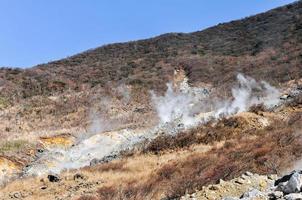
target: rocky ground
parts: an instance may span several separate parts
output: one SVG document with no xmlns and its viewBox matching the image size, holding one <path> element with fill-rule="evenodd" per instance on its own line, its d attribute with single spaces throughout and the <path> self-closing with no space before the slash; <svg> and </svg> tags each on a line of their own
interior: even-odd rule
<svg viewBox="0 0 302 200">
<path fill-rule="evenodd" d="M 298 200 L 302 199 L 302 178 L 301 171 L 294 171 L 289 174 L 279 177 L 276 175 L 260 175 L 247 172 L 237 178 L 227 181 L 220 180 L 218 184 L 211 185 L 204 187 L 200 191 L 181 197 L 182 200 L 214 200 L 218 199 L 229 200 L 237 200 L 241 199 L 246 200 L 265 200 L 269 199 L 274 200 L 280 199 L 287 200 Z"/>
<path fill-rule="evenodd" d="M 96 132 L 79 140 L 80 135 L 67 133 L 39 136 L 35 145 L 28 145 L 18 144 L 22 150 L 20 154 L 0 157 L 3 185 L 0 196 L 1 199 L 73 199 L 90 197 L 102 199 L 139 199 L 142 195 L 147 199 L 161 199 L 167 196 L 180 198 L 177 193 L 182 194 L 184 190 L 173 184 L 184 173 L 188 173 L 182 181 L 188 182 L 191 176 L 201 176 L 200 180 L 194 180 L 201 185 L 193 184 L 190 188 L 190 195 L 183 196 L 182 199 L 219 199 L 228 197 L 233 198 L 268 198 L 275 190 L 271 188 L 278 176 L 273 175 L 269 176 L 255 174 L 247 172 L 240 177 L 230 181 L 223 181 L 224 177 L 231 178 L 237 175 L 245 169 L 250 169 L 244 166 L 237 154 L 242 151 L 248 153 L 249 144 L 246 140 L 255 146 L 250 156 L 259 159 L 252 169 L 262 171 L 290 167 L 298 156 L 288 156 L 288 163 L 283 163 L 279 161 L 274 165 L 274 160 L 262 157 L 271 152 L 261 144 L 257 144 L 258 138 L 265 137 L 271 132 L 272 138 L 281 136 L 275 131 L 282 131 L 278 127 L 288 126 L 293 128 L 287 130 L 291 135 L 285 140 L 292 140 L 291 136 L 300 140 L 299 130 L 302 110 L 299 98 L 300 82 L 286 84 L 278 106 L 271 109 L 266 109 L 262 107 L 251 107 L 249 111 L 241 112 L 227 117 L 223 117 L 195 127 L 187 129 L 183 127 L 181 118 L 168 123 L 158 125 L 152 128 L 120 128 L 116 130 Z M 228 165 L 232 165 L 229 159 L 234 159 L 241 168 L 232 175 L 216 172 L 217 162 L 227 162 L 224 170 L 230 170 Z M 268 149 L 284 148 L 284 143 L 279 147 L 278 140 L 272 142 L 267 139 Z M 215 111 L 205 114 L 198 114 L 196 119 L 201 120 L 215 116 Z M 127 186 L 135 187 L 130 190 L 137 190 L 138 194 L 127 196 Z M 140 194 L 144 189 L 139 187 L 150 187 L 156 191 Z M 197 162 L 196 171 L 192 170 L 193 166 L 185 166 L 191 162 L 196 165 L 194 159 L 201 160 Z M 220 152 L 229 152 L 230 157 L 224 161 Z M 118 106 L 123 102 L 117 101 L 112 109 L 121 110 Z M 199 167 L 204 174 L 208 173 L 207 178 L 199 172 Z M 193 190 L 200 187 L 205 186 L 193 194 Z M 190 171 L 187 172 L 178 172 L 182 168 Z M 219 180 L 219 184 L 212 185 L 214 180 Z M 287 154 L 295 150 L 284 149 Z M 282 197 L 286 198 L 287 193 L 283 192 Z M 191 90 L 187 85 L 183 90 Z M 172 190 L 171 194 L 165 194 L 168 190 Z M 185 134 L 178 136 L 183 130 Z M 110 116 L 116 116 L 116 111 Z M 204 167 L 198 162 L 205 163 Z M 207 164 L 204 159 L 211 162 Z M 152 183 L 156 185 L 145 186 Z M 149 114 L 142 112 L 145 116 Z M 164 137 L 171 137 L 169 140 Z M 238 144 L 232 147 L 233 143 Z M 132 127 L 128 123 L 127 127 Z M 291 131 L 296 129 L 296 133 Z M 260 163 L 265 161 L 265 165 Z M 169 175 L 175 173 L 179 175 Z M 126 115 L 127 111 L 122 115 Z"/>
<path fill-rule="evenodd" d="M 27 69 L 0 68 L 0 129 L 1 133 L 0 150 L 0 199 L 94 200 L 191 199 L 301 199 L 301 172 L 285 173 L 295 168 L 301 169 L 302 149 L 302 95 L 301 44 L 302 0 L 262 14 L 223 24 L 205 30 L 187 34 L 173 33 L 145 40 L 103 46 L 65 59 Z"/>
<path fill-rule="evenodd" d="M 263 193 L 267 192 L 270 187 L 274 185 L 275 180 L 277 179 L 277 175 L 268 175 L 270 176 L 254 174 L 250 172 L 246 172 L 239 177 L 229 181 L 225 181 L 221 179 L 218 184 L 209 185 L 202 188 L 203 189 L 194 193 L 185 195 L 186 196 L 181 197 L 181 200 L 214 200 L 223 199 L 227 200 L 236 199 L 242 197 L 241 199 L 243 199 L 250 196 L 250 199 L 257 199 L 257 194 Z M 268 199 L 267 197 L 261 199 Z"/>
</svg>

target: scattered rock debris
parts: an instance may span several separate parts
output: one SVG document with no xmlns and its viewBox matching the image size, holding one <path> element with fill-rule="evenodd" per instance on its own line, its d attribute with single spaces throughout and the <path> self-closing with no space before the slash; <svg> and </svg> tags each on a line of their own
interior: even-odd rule
<svg viewBox="0 0 302 200">
<path fill-rule="evenodd" d="M 302 170 L 300 171 L 294 171 L 289 174 L 283 176 L 278 178 L 277 175 L 267 175 L 269 176 L 254 174 L 248 172 L 239 177 L 229 181 L 225 181 L 221 180 L 219 184 L 206 186 L 200 191 L 198 191 L 193 194 L 188 194 L 182 197 L 181 200 L 216 200 L 220 199 L 225 200 L 302 200 Z"/>
<path fill-rule="evenodd" d="M 98 164 L 105 163 L 107 163 L 118 158 L 118 155 L 117 154 L 114 154 L 106 156 L 104 158 L 100 159 L 95 158 L 90 161 L 90 166 L 94 166 Z"/>
</svg>

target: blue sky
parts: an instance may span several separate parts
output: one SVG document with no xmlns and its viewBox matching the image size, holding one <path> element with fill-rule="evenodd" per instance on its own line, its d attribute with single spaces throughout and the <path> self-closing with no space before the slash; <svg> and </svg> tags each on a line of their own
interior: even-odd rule
<svg viewBox="0 0 302 200">
<path fill-rule="evenodd" d="M 200 30 L 215 25 L 219 23 L 241 18 L 262 12 L 295 1 L 291 0 L 185 0 L 0 0 L 0 66 L 28 67 L 66 57 L 93 48 L 110 43 L 141 39 L 151 37 L 169 32 L 190 32 Z"/>
</svg>

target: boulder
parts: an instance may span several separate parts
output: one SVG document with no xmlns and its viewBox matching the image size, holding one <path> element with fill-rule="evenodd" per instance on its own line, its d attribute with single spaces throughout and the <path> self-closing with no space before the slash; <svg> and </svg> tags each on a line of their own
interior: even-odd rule
<svg viewBox="0 0 302 200">
<path fill-rule="evenodd" d="M 281 199 L 283 196 L 283 192 L 279 191 L 274 191 L 268 194 L 269 199 Z"/>
<path fill-rule="evenodd" d="M 278 191 L 283 192 L 285 187 L 287 183 L 288 182 L 282 182 L 280 183 L 279 183 L 275 189 L 275 191 Z"/>
<path fill-rule="evenodd" d="M 302 183 L 302 175 L 298 172 L 294 172 L 284 187 L 283 190 L 284 193 L 287 194 L 293 193 L 297 193 L 301 191 Z"/>
<path fill-rule="evenodd" d="M 59 176 L 55 175 L 48 175 L 47 177 L 50 182 L 56 182 L 60 181 L 60 180 Z"/>
<path fill-rule="evenodd" d="M 290 173 L 292 174 L 284 175 L 284 176 L 280 178 L 275 181 L 274 185 L 277 186 L 281 183 L 283 183 L 289 181 L 289 180 L 293 174 L 295 172 Z"/>
</svg>

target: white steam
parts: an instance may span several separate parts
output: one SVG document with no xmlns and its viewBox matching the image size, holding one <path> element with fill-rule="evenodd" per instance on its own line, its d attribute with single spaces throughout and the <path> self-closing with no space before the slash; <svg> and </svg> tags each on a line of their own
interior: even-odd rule
<svg viewBox="0 0 302 200">
<path fill-rule="evenodd" d="M 101 114 L 93 112 L 92 113 L 90 117 L 91 119 L 91 123 L 88 129 L 89 136 L 97 134 L 102 132 L 109 131 L 115 128 L 116 125 L 114 121 L 112 120 L 110 120 Z"/>
<path fill-rule="evenodd" d="M 215 111 L 215 116 L 217 117 L 222 115 L 226 116 L 246 111 L 252 106 L 262 104 L 267 108 L 271 108 L 279 103 L 280 92 L 274 87 L 270 85 L 265 81 L 257 82 L 252 78 L 247 76 L 243 76 L 242 74 L 238 74 L 237 77 L 238 82 L 238 86 L 232 88 L 232 94 L 233 100 L 231 101 L 224 100 L 224 106 Z"/>
<path fill-rule="evenodd" d="M 118 155 L 121 151 L 133 148 L 136 144 L 146 140 L 152 140 L 160 134 L 177 134 L 182 130 L 205 122 L 212 118 L 217 118 L 230 115 L 247 110 L 253 105 L 262 104 L 268 107 L 276 105 L 279 101 L 279 91 L 265 82 L 258 82 L 251 78 L 239 74 L 237 77 L 238 81 L 238 85 L 232 89 L 232 99 L 219 100 L 211 94 L 209 89 L 203 88 L 189 87 L 186 78 L 179 88 L 173 88 L 172 84 L 168 84 L 168 88 L 166 92 L 163 96 L 159 96 L 151 91 L 151 97 L 160 120 L 158 125 L 150 129 L 140 130 L 121 129 L 111 130 L 118 125 L 118 124 L 104 116 L 100 115 L 96 112 L 91 114 L 92 123 L 89 136 L 81 139 L 78 143 L 68 149 L 50 149 L 43 153 L 40 157 L 25 170 L 25 173 L 30 175 L 35 174 L 39 175 L 51 172 L 58 173 L 65 169 L 73 169 L 83 167 L 89 165 L 92 159 L 101 159 L 110 155 Z M 117 104 L 113 99 L 103 98 L 102 105 L 107 112 L 111 111 L 111 104 Z M 119 92 L 123 101 L 127 102 L 131 96 L 121 88 Z M 120 112 L 112 112 L 118 116 Z"/>
<path fill-rule="evenodd" d="M 188 118 L 190 112 L 189 105 L 192 103 L 193 99 L 192 97 L 185 93 L 175 93 L 172 88 L 172 84 L 170 83 L 166 85 L 168 88 L 164 96 L 156 96 L 152 91 L 152 98 L 155 103 L 157 112 L 162 123 L 170 122 L 175 119 L 180 117 L 184 118 Z"/>
<path fill-rule="evenodd" d="M 226 99 L 221 99 L 219 100 L 208 94 L 208 90 L 204 88 L 187 87 L 186 89 L 176 90 L 172 88 L 172 83 L 167 85 L 168 88 L 166 92 L 163 96 L 158 96 L 153 92 L 151 92 L 153 102 L 159 118 L 162 123 L 168 123 L 177 120 L 186 127 L 194 125 L 197 123 L 201 123 L 211 118 L 218 118 L 222 116 L 226 116 L 238 113 L 239 112 L 247 111 L 251 106 L 261 104 L 268 108 L 275 106 L 279 103 L 280 92 L 275 88 L 264 81 L 258 82 L 252 78 L 238 73 L 237 77 L 238 85 L 231 89 L 232 96 L 232 100 Z M 198 115 L 195 113 L 201 113 Z M 200 118 L 195 116 L 200 116 Z"/>
<path fill-rule="evenodd" d="M 151 90 L 151 97 L 153 102 L 159 118 L 162 123 L 166 123 L 171 122 L 177 120 L 185 126 L 189 126 L 196 123 L 196 118 L 195 120 L 194 115 L 198 109 L 195 107 L 206 97 L 208 93 L 207 89 L 201 88 L 189 87 L 186 80 L 180 85 L 182 87 L 177 90 L 173 89 L 171 82 L 167 84 L 167 90 L 164 96 L 158 96 Z"/>
</svg>

